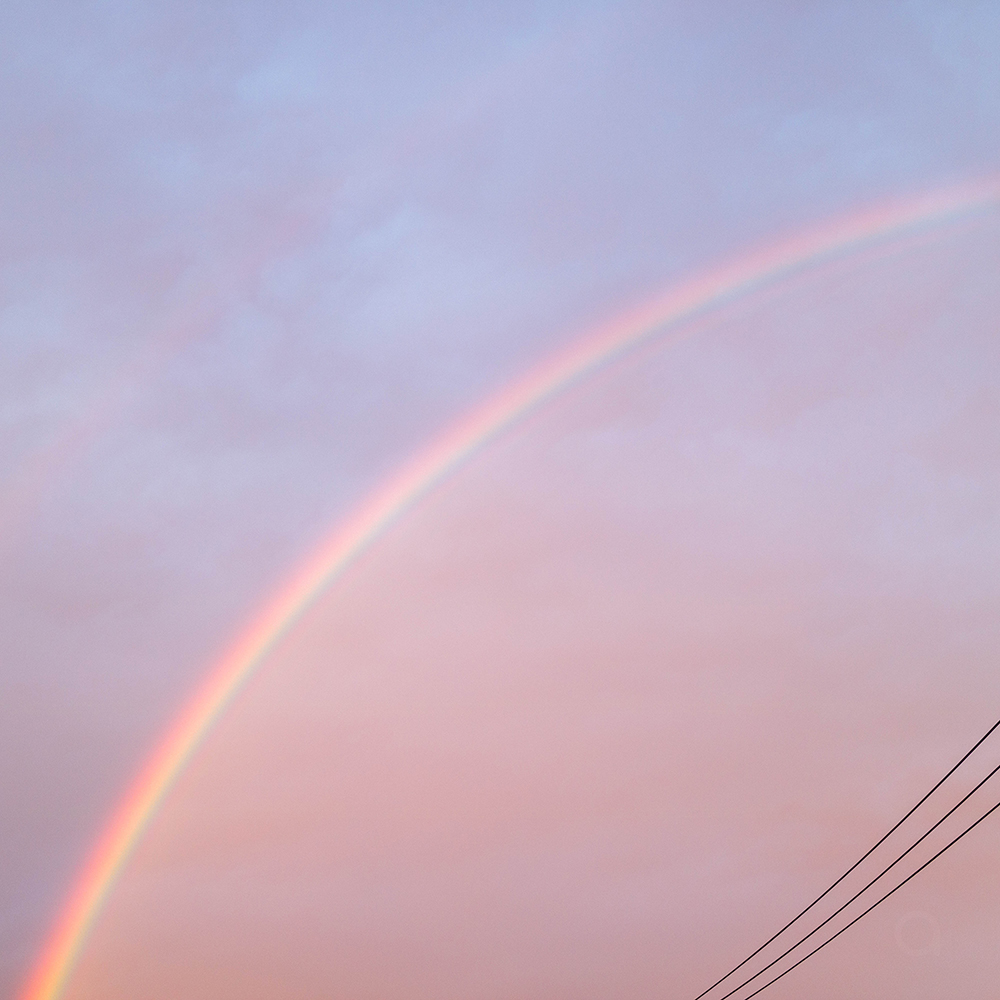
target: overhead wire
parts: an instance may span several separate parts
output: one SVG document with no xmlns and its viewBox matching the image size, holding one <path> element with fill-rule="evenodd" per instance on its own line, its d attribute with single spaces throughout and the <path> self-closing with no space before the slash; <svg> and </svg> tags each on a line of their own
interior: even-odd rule
<svg viewBox="0 0 1000 1000">
<path fill-rule="evenodd" d="M 1000 807 L 1000 802 L 998 802 L 905 879 L 822 943 L 787 969 L 744 998 L 744 1000 L 751 1000 L 820 951 L 868 914 L 936 860 Z"/>
<path fill-rule="evenodd" d="M 759 954 L 819 903 L 865 861 L 923 805 L 968 759 L 1000 725 L 1000 718 L 990 728 L 928 792 L 886 833 L 860 858 L 826 889 L 770 938 L 718 980 L 693 999 L 700 1000 L 728 979 Z"/>
<path fill-rule="evenodd" d="M 974 787 L 954 806 L 908 848 L 841 906 L 784 952 L 739 985 L 717 1000 L 727 1000 L 744 987 L 748 985 L 791 953 L 825 926 L 854 902 L 902 860 L 932 833 L 1000 770 L 999 764 Z"/>
</svg>

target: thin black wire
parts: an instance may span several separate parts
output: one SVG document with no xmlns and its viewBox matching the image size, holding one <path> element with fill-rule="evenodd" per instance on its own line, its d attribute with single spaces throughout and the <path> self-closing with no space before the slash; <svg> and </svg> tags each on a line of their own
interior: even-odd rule
<svg viewBox="0 0 1000 1000">
<path fill-rule="evenodd" d="M 938 782 L 871 848 L 821 894 L 770 938 L 722 977 L 701 993 L 693 1000 L 700 1000 L 750 961 L 820 902 L 872 854 L 936 792 L 1000 725 L 999 719 Z"/>
<path fill-rule="evenodd" d="M 825 947 L 878 906 L 932 863 L 1000 807 L 1000 802 L 998 802 L 938 852 L 906 878 L 833 935 L 787 969 L 752 993 L 743 1000 L 751 1000 L 768 987 L 782 978 Z"/>
<path fill-rule="evenodd" d="M 726 1000 L 779 962 L 820 930 L 856 900 L 899 862 L 911 852 L 1000 770 L 999 764 L 939 820 L 916 841 L 845 903 L 813 929 L 801 938 L 784 952 L 752 976 L 724 995 L 718 1000 Z"/>
</svg>

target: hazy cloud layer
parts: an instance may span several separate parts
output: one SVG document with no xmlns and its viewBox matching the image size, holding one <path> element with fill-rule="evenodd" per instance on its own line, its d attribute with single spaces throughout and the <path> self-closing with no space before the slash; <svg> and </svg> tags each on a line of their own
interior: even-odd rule
<svg viewBox="0 0 1000 1000">
<path fill-rule="evenodd" d="M 103 816 L 205 666 L 325 525 L 348 509 L 386 471 L 485 392 L 626 304 L 744 248 L 872 201 L 994 172 L 1000 149 L 1000 20 L 994 3 L 760 4 L 628 4 L 378 5 L 8 2 L 0 16 L 0 691 L 0 994 L 12 994 Z M 994 403 L 985 389 L 956 420 L 986 428 Z"/>
<path fill-rule="evenodd" d="M 414 997 L 693 996 L 779 927 L 881 835 L 997 716 L 998 478 L 996 439 L 981 436 L 984 404 L 995 422 L 1000 350 L 995 333 L 1000 232 L 994 212 L 984 225 L 821 274 L 745 304 L 678 346 L 644 354 L 565 397 L 480 458 L 385 537 L 288 637 L 209 739 L 158 818 L 96 932 L 69 997 Z M 999 902 L 981 886 L 998 834 L 992 823 L 773 994 L 818 999 L 834 989 L 859 997 L 991 996 L 998 960 L 988 941 L 1000 921 Z M 862 871 L 871 876 L 1000 759 L 990 747 Z M 921 862 L 996 799 L 995 790 L 972 801 L 916 855 Z"/>
</svg>

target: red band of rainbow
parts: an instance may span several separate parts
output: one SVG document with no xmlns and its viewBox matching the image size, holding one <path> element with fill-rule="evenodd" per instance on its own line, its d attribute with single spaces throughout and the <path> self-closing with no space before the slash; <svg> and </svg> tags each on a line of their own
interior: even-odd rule
<svg viewBox="0 0 1000 1000">
<path fill-rule="evenodd" d="M 876 243 L 949 222 L 1000 205 L 1000 182 L 993 181 L 857 213 L 832 225 L 747 256 L 735 264 L 692 281 L 628 313 L 586 337 L 502 391 L 452 427 L 376 491 L 315 549 L 217 664 L 184 709 L 113 814 L 62 909 L 21 996 L 22 1000 L 57 1000 L 64 989 L 90 929 L 135 846 L 168 791 L 203 738 L 267 654 L 317 597 L 390 525 L 466 459 L 556 393 L 651 338 L 667 333 L 741 296 Z"/>
</svg>

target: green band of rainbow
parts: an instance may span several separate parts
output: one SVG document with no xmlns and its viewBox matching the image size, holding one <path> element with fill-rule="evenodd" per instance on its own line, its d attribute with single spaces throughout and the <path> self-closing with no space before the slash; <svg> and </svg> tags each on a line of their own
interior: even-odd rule
<svg viewBox="0 0 1000 1000">
<path fill-rule="evenodd" d="M 990 182 L 857 213 L 833 225 L 755 253 L 730 266 L 704 276 L 634 310 L 593 333 L 505 389 L 446 432 L 379 489 L 324 540 L 231 647 L 187 705 L 114 812 L 62 910 L 21 996 L 22 1000 L 56 1000 L 63 991 L 89 931 L 136 844 L 167 792 L 211 727 L 264 658 L 326 586 L 339 577 L 359 555 L 402 514 L 477 450 L 558 392 L 649 339 L 681 329 L 692 320 L 739 297 L 868 246 L 1000 205 L 1000 182 Z"/>
</svg>

